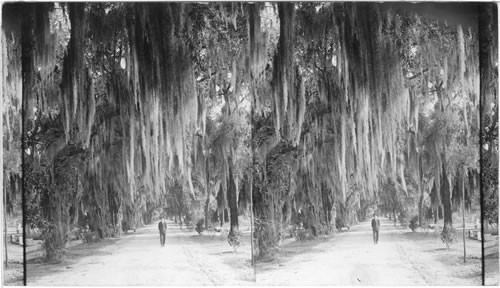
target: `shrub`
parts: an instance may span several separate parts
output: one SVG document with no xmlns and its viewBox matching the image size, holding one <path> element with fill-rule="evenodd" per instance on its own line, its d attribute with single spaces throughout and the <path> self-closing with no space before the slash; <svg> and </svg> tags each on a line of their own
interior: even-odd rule
<svg viewBox="0 0 500 288">
<path fill-rule="evenodd" d="M 335 226 L 338 231 L 341 231 L 343 227 L 344 228 L 347 228 L 347 230 L 350 230 L 350 227 L 345 220 L 339 217 L 336 217 L 335 220 Z"/>
<path fill-rule="evenodd" d="M 196 224 L 196 225 L 195 229 L 198 234 L 201 235 L 201 233 L 204 229 L 204 219 L 199 219 Z"/>
<path fill-rule="evenodd" d="M 123 232 L 128 232 L 126 231 L 131 230 L 131 228 L 129 222 L 125 220 L 122 220 L 122 224 L 121 227 Z"/>
<path fill-rule="evenodd" d="M 299 227 L 294 231 L 295 233 L 295 237 L 297 241 L 302 241 L 307 239 L 308 235 L 307 230 L 301 227 Z"/>
<path fill-rule="evenodd" d="M 296 240 L 299 241 L 309 240 L 313 240 L 314 238 L 313 234 L 312 233 L 312 228 L 311 230 L 303 228 L 304 227 L 297 227 L 295 231 L 294 230 L 295 235 L 294 235 Z"/>
<path fill-rule="evenodd" d="M 403 211 L 399 214 L 398 219 L 398 220 L 401 226 L 404 227 L 408 224 L 407 223 L 406 213 L 407 212 Z"/>
<path fill-rule="evenodd" d="M 447 223 L 444 227 L 441 233 L 441 239 L 448 249 L 456 240 L 456 232 L 452 225 Z"/>
<path fill-rule="evenodd" d="M 192 215 L 189 214 L 191 213 L 187 213 L 184 218 L 184 221 L 183 221 L 186 226 L 187 227 L 191 225 L 192 223 L 192 217 L 193 219 Z"/>
<path fill-rule="evenodd" d="M 418 226 L 418 216 L 413 216 L 415 217 L 412 217 L 409 224 L 409 227 L 414 233 L 415 231 Z"/>
</svg>

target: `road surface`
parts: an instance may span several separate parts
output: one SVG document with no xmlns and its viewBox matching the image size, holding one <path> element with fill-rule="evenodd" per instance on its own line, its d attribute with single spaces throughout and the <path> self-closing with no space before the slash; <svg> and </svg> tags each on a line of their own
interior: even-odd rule
<svg viewBox="0 0 500 288">
<path fill-rule="evenodd" d="M 485 285 L 491 285 L 498 286 L 499 282 L 499 239 L 498 235 L 493 236 L 488 233 L 484 237 L 484 252 L 485 258 L 484 262 L 485 268 Z"/>
<path fill-rule="evenodd" d="M 179 229 L 178 225 L 169 222 L 166 240 L 166 247 L 161 247 L 157 230 L 157 224 L 150 225 L 140 229 L 135 233 L 103 247 L 97 248 L 88 255 L 75 261 L 66 260 L 66 264 L 51 265 L 47 264 L 27 264 L 27 284 L 47 286 L 58 285 L 70 286 L 79 285 L 91 286 L 98 285 L 106 286 L 117 285 L 207 285 L 251 285 L 255 282 L 254 271 L 250 265 L 250 245 L 242 246 L 235 255 L 226 240 L 219 236 L 199 236 L 194 232 Z M 85 244 L 73 247 L 75 249 L 85 249 Z"/>
<path fill-rule="evenodd" d="M 9 240 L 7 243 L 7 250 L 8 266 L 3 268 L 3 277 L 4 285 L 15 286 L 22 286 L 24 277 L 23 262 L 23 247 L 20 245 L 11 243 Z"/>
<path fill-rule="evenodd" d="M 456 250 L 444 251 L 444 246 L 439 239 L 435 240 L 429 234 L 424 238 L 413 240 L 420 234 L 423 238 L 425 233 L 411 234 L 410 230 L 395 229 L 393 223 L 381 218 L 381 229 L 379 237 L 379 243 L 375 245 L 373 241 L 370 222 L 364 222 L 351 227 L 350 231 L 338 233 L 334 238 L 320 240 L 292 242 L 284 246 L 282 251 L 283 255 L 277 262 L 259 264 L 256 271 L 257 285 L 410 285 L 481 285 L 480 258 L 474 258 L 469 261 L 471 266 L 464 266 L 463 271 L 474 271 L 474 274 L 461 276 L 455 275 L 455 271 L 449 271 L 448 267 L 453 264 L 440 262 L 439 257 L 447 257 L 455 260 L 460 264 L 459 256 L 450 256 L 456 254 Z M 476 256 L 480 255 L 480 241 L 472 244 L 470 253 L 474 252 Z"/>
</svg>

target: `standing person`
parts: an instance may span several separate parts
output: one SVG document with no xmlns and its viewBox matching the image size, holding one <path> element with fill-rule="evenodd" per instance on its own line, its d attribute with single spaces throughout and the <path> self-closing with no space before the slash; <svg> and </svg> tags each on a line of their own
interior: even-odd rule
<svg viewBox="0 0 500 288">
<path fill-rule="evenodd" d="M 167 227 L 166 221 L 164 217 L 162 215 L 160 219 L 160 221 L 158 225 L 158 228 L 160 233 L 160 237 L 161 247 L 163 247 L 165 246 L 165 242 Z"/>
<path fill-rule="evenodd" d="M 379 243 L 378 242 L 379 234 L 380 225 L 380 221 L 378 218 L 377 214 L 374 214 L 373 218 L 371 222 L 372 229 L 373 233 L 373 239 L 375 244 Z"/>
</svg>

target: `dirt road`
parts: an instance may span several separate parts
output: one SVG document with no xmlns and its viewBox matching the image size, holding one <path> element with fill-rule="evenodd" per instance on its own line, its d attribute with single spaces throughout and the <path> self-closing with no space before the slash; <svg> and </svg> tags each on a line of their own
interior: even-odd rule
<svg viewBox="0 0 500 288">
<path fill-rule="evenodd" d="M 136 233 L 94 250 L 86 244 L 75 246 L 75 253 L 80 249 L 92 250 L 86 256 L 74 261 L 67 259 L 65 263 L 56 265 L 42 264 L 27 264 L 27 284 L 48 286 L 57 285 L 63 285 L 67 286 L 80 285 L 90 286 L 97 285 L 202 285 L 252 285 L 255 281 L 254 272 L 250 264 L 250 244 L 243 245 L 235 255 L 223 236 L 208 235 L 200 236 L 195 232 L 189 232 L 179 229 L 178 225 L 169 222 L 166 240 L 166 247 L 161 247 L 156 224 L 139 229 Z"/>
<path fill-rule="evenodd" d="M 7 242 L 7 246 L 8 266 L 3 268 L 3 277 L 4 285 L 15 286 L 22 286 L 24 278 L 23 259 L 23 247 L 20 245 L 14 244 L 10 242 Z"/>
<path fill-rule="evenodd" d="M 485 242 L 484 245 L 484 253 L 485 257 L 484 261 L 485 269 L 485 285 L 491 285 L 498 286 L 499 282 L 499 239 L 498 235 L 494 236 L 487 233 L 484 237 Z"/>
<path fill-rule="evenodd" d="M 348 232 L 339 233 L 333 238 L 310 241 L 292 242 L 282 248 L 282 256 L 277 262 L 269 263 L 263 263 L 257 266 L 257 285 L 467 285 L 481 285 L 480 254 L 480 242 L 468 244 L 469 253 L 473 255 L 463 267 L 455 268 L 457 264 L 440 261 L 439 257 L 447 257 L 460 264 L 457 252 L 453 249 L 444 251 L 442 242 L 428 235 L 420 236 L 414 233 L 394 228 L 392 223 L 386 220 L 382 220 L 379 242 L 376 246 L 373 241 L 370 223 L 364 222 L 351 228 Z M 461 246 L 457 243 L 457 249 Z M 463 270 L 468 273 L 459 272 Z"/>
</svg>

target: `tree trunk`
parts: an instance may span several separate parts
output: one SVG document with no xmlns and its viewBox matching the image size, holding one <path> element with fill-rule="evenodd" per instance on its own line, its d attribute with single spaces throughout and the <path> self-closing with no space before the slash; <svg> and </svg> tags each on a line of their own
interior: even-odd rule
<svg viewBox="0 0 500 288">
<path fill-rule="evenodd" d="M 205 204 L 204 210 L 205 218 L 205 229 L 206 231 L 209 227 L 209 223 L 210 219 L 209 218 L 209 199 L 208 190 L 207 193 L 207 198 Z"/>
<path fill-rule="evenodd" d="M 60 199 L 52 199 L 55 201 L 51 201 L 51 206 L 47 209 L 49 213 L 48 217 L 49 223 L 55 224 L 50 227 L 46 233 L 45 238 L 46 258 L 50 261 L 59 261 L 62 256 L 62 251 L 65 245 L 63 232 L 62 209 L 61 205 L 63 201 L 57 195 L 59 191 L 54 192 L 48 192 L 53 194 L 54 198 L 58 198 Z"/>
<path fill-rule="evenodd" d="M 238 219 L 237 194 L 236 187 L 234 180 L 233 173 L 233 168 L 232 157 L 229 157 L 228 161 L 229 163 L 229 186 L 227 190 L 227 198 L 229 207 L 230 217 L 230 232 L 232 233 L 235 228 L 237 231 L 239 226 Z"/>
<path fill-rule="evenodd" d="M 118 209 L 116 225 L 116 237 L 120 238 L 121 237 L 122 229 L 123 210 L 123 208 L 120 202 L 120 204 L 120 208 Z"/>
<path fill-rule="evenodd" d="M 265 164 L 261 164 L 253 175 L 254 179 L 253 184 L 253 200 L 254 206 L 253 206 L 255 218 L 255 230 L 254 235 L 256 243 L 256 258 L 261 259 L 272 257 L 273 252 L 272 247 L 276 245 L 277 233 L 273 221 L 274 205 L 272 196 L 267 190 L 266 192 L 267 185 L 258 185 L 259 181 L 264 181 Z"/>
<path fill-rule="evenodd" d="M 423 188 L 422 190 L 419 184 L 420 194 L 418 217 L 419 224 L 420 228 L 423 224 L 424 212 L 423 206 L 424 198 Z"/>
<path fill-rule="evenodd" d="M 332 234 L 335 234 L 336 232 L 336 226 L 337 210 L 337 206 L 335 202 L 335 200 L 333 204 L 332 203 L 331 222 L 332 226 L 331 231 L 332 229 Z"/>
<path fill-rule="evenodd" d="M 464 259 L 464 263 L 466 263 L 466 246 L 465 227 L 465 195 L 464 178 L 466 177 L 462 177 L 461 181 L 462 207 L 463 225 L 463 241 Z"/>
<path fill-rule="evenodd" d="M 207 230 L 209 226 L 209 204 L 210 200 L 209 187 L 209 176 L 208 157 L 205 161 L 205 162 L 206 169 L 205 167 L 206 174 L 206 181 L 205 179 L 206 185 L 205 184 L 206 188 L 206 200 L 204 209 L 205 219 L 205 230 Z"/>
<path fill-rule="evenodd" d="M 278 42 L 278 48 L 273 61 L 276 67 L 273 70 L 273 91 L 276 95 L 273 109 L 275 110 L 275 129 L 276 135 L 280 134 L 280 130 L 285 120 L 280 120 L 287 108 L 287 99 L 290 97 L 295 97 L 298 85 L 295 70 L 294 50 L 293 43 L 295 43 L 295 4 L 291 3 L 278 3 L 278 10 L 280 25 L 280 34 Z M 266 185 L 256 185 L 253 187 L 254 195 L 254 214 L 256 217 L 255 237 L 257 242 L 259 258 L 265 258 L 272 255 L 272 248 L 277 246 L 279 241 L 279 228 L 282 222 L 282 205 L 274 191 L 268 191 Z M 266 180 L 266 164 L 264 160 L 264 163 L 260 163 L 259 171 L 255 174 L 254 184 Z M 251 27 L 251 29 L 259 29 L 259 27 Z M 286 138 L 292 135 L 282 135 Z M 252 14 L 257 19 L 258 15 Z"/>
<path fill-rule="evenodd" d="M 182 216 L 180 212 L 178 213 L 179 221 L 180 229 L 182 229 L 182 224 L 183 224 L 182 220 Z"/>
<path fill-rule="evenodd" d="M 394 220 L 393 218 L 394 223 L 394 227 L 398 226 L 397 225 L 397 221 L 396 212 L 397 211 L 393 210 L 393 216 Z"/>
<path fill-rule="evenodd" d="M 443 160 L 442 168 L 443 174 L 442 172 L 441 187 L 441 199 L 443 207 L 444 225 L 444 227 L 447 223 L 448 225 L 452 225 L 452 208 L 451 197 L 450 184 L 448 180 L 445 163 Z M 444 160 L 444 156 L 443 154 L 443 158 Z"/>
<path fill-rule="evenodd" d="M 221 209 L 223 210 L 220 212 L 220 227 L 222 227 L 224 223 L 224 215 L 225 209 Z"/>
<path fill-rule="evenodd" d="M 433 208 L 433 210 L 434 216 L 433 214 L 434 218 L 434 224 L 436 224 L 438 220 L 438 213 L 439 207 L 440 206 L 436 205 L 435 210 L 435 212 Z"/>
<path fill-rule="evenodd" d="M 272 255 L 272 248 L 276 243 L 276 237 L 277 233 L 274 228 L 272 221 L 272 216 L 269 214 L 273 213 L 272 208 L 273 204 L 270 202 L 257 203 L 259 207 L 256 207 L 256 215 L 258 215 L 258 223 L 256 227 L 255 235 L 258 249 L 257 257 L 261 259 Z"/>
<path fill-rule="evenodd" d="M 3 211 L 4 217 L 3 216 L 4 224 L 4 246 L 5 260 L 4 267 L 8 268 L 8 260 L 7 241 L 8 236 L 7 233 L 7 212 L 6 194 L 7 194 L 5 190 L 4 190 L 3 197 L 3 203 L 4 203 L 3 207 L 4 207 Z M 5 185 L 4 184 L 4 189 L 7 189 L 5 187 Z"/>
</svg>

